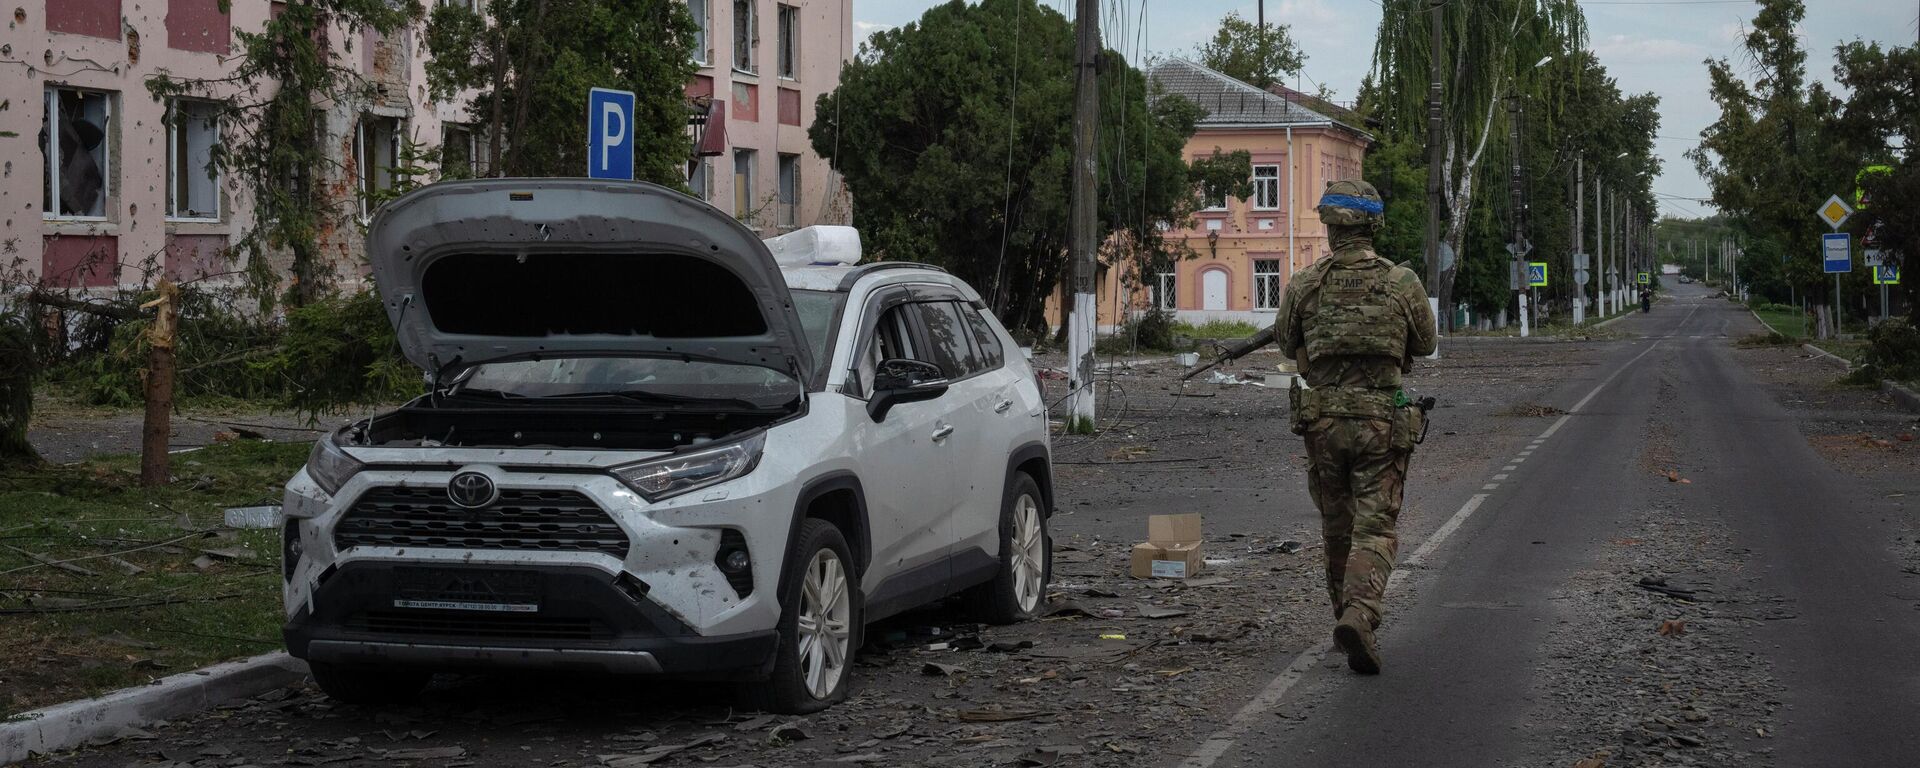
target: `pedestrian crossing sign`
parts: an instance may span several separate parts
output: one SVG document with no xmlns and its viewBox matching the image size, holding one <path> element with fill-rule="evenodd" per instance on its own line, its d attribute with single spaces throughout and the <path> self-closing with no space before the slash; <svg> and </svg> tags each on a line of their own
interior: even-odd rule
<svg viewBox="0 0 1920 768">
<path fill-rule="evenodd" d="M 1529 262 L 1527 272 L 1528 286 L 1533 287 L 1548 287 L 1548 266 L 1546 262 Z"/>
<path fill-rule="evenodd" d="M 1637 283 L 1641 285 L 1651 285 L 1651 277 L 1649 272 L 1645 271 L 1641 271 L 1637 273 Z"/>
<path fill-rule="evenodd" d="M 1874 285 L 1900 285 L 1900 271 L 1898 265 L 1890 264 L 1877 264 L 1872 268 L 1873 281 Z"/>
</svg>

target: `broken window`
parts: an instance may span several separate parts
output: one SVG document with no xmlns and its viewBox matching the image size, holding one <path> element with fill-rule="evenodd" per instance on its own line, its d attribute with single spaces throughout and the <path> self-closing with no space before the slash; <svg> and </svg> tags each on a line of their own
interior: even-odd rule
<svg viewBox="0 0 1920 768">
<path fill-rule="evenodd" d="M 189 220 L 219 220 L 219 169 L 214 159 L 214 151 L 220 140 L 217 116 L 218 105 L 211 102 L 187 100 L 173 100 L 168 111 L 168 218 Z"/>
<path fill-rule="evenodd" d="M 1281 301 L 1282 279 L 1280 261 L 1276 259 L 1254 259 L 1253 266 L 1256 310 L 1277 310 Z"/>
<path fill-rule="evenodd" d="M 800 175 L 799 156 L 795 154 L 780 154 L 778 160 L 778 185 L 779 223 L 786 227 L 796 226 L 800 199 Z"/>
<path fill-rule="evenodd" d="M 449 122 L 443 124 L 440 165 L 442 179 L 459 179 L 478 178 L 485 175 L 483 150 L 477 128 L 473 125 Z"/>
<path fill-rule="evenodd" d="M 693 44 L 693 59 L 697 64 L 704 66 L 710 63 L 709 32 L 711 22 L 708 10 L 708 0 L 688 0 L 688 7 L 696 26 Z"/>
<path fill-rule="evenodd" d="M 754 165 L 757 153 L 751 149 L 736 149 L 734 153 L 734 214 L 736 218 L 752 226 L 755 218 L 753 207 L 753 199 Z"/>
<path fill-rule="evenodd" d="M 702 157 L 692 162 L 688 180 L 688 185 L 692 196 L 704 201 L 711 199 L 712 172 L 712 164 L 709 158 Z"/>
<path fill-rule="evenodd" d="M 362 217 L 368 217 L 388 195 L 395 185 L 395 172 L 396 160 L 400 153 L 401 122 L 399 118 L 368 114 L 361 116 L 355 138 L 356 169 Z"/>
<path fill-rule="evenodd" d="M 777 23 L 777 52 L 778 76 L 785 79 L 795 79 L 797 75 L 797 58 L 799 13 L 797 8 L 791 5 L 779 4 L 778 8 Z"/>
<path fill-rule="evenodd" d="M 105 218 L 111 158 L 111 93 L 48 86 L 44 91 L 43 123 L 39 138 L 45 164 L 42 215 L 54 218 Z"/>
<path fill-rule="evenodd" d="M 756 5 L 755 0 L 733 0 L 733 68 L 749 73 L 757 72 L 757 53 L 758 35 Z"/>
</svg>

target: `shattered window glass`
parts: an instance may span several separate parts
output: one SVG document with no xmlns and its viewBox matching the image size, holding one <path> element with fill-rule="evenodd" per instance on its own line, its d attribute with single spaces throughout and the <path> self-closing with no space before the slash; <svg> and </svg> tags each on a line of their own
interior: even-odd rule
<svg viewBox="0 0 1920 768">
<path fill-rule="evenodd" d="M 110 153 L 111 94 L 50 86 L 45 90 L 43 120 L 39 141 L 46 165 L 43 187 L 43 214 L 50 217 L 101 218 L 105 217 Z"/>
</svg>

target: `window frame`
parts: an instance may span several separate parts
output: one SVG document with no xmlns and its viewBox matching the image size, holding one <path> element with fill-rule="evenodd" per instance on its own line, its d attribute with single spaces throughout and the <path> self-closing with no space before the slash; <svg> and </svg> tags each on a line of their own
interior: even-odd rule
<svg viewBox="0 0 1920 768">
<path fill-rule="evenodd" d="M 1251 172 L 1252 194 L 1249 200 L 1252 209 L 1258 211 L 1277 211 L 1281 209 L 1280 190 L 1280 164 L 1253 164 Z M 1272 199 L 1270 204 L 1261 205 L 1262 190 L 1270 188 Z M 1262 176 L 1262 169 L 1272 171 L 1272 176 Z"/>
<path fill-rule="evenodd" d="M 695 159 L 689 172 L 687 180 L 687 185 L 692 196 L 703 201 L 710 202 L 713 190 L 713 165 L 709 156 L 700 156 Z M 700 182 L 695 184 L 696 179 Z"/>
<path fill-rule="evenodd" d="M 1251 266 L 1251 273 L 1253 277 L 1254 297 L 1254 310 L 1259 311 L 1277 311 L 1284 298 L 1283 294 L 1284 286 L 1279 259 L 1261 258 L 1253 258 Z M 1272 304 L 1265 304 L 1263 300 L 1268 296 L 1268 283 L 1271 283 Z M 1262 265 L 1271 265 L 1271 270 L 1262 270 Z"/>
<path fill-rule="evenodd" d="M 696 23 L 692 59 L 695 64 L 701 67 L 707 67 L 712 65 L 711 34 L 711 5 L 713 0 L 687 0 L 689 11 Z M 698 11 L 694 10 L 697 3 Z"/>
<path fill-rule="evenodd" d="M 732 38 L 734 49 L 730 64 L 734 72 L 750 75 L 758 75 L 758 45 L 760 41 L 758 23 L 757 0 L 734 0 L 734 5 Z M 745 8 L 748 12 L 741 15 L 740 8 Z M 746 64 L 742 67 L 742 55 Z"/>
<path fill-rule="evenodd" d="M 49 83 L 42 87 L 43 130 L 47 131 L 47 143 L 42 153 L 43 172 L 45 176 L 46 192 L 51 192 L 51 200 L 42 199 L 41 213 L 43 220 L 59 222 L 105 222 L 110 220 L 115 194 L 114 174 L 115 120 L 117 116 L 115 91 L 78 87 L 62 83 Z M 104 107 L 102 149 L 99 162 L 102 179 L 100 214 L 94 215 L 61 213 L 60 188 L 60 167 L 65 163 L 59 149 L 59 134 L 61 114 L 59 93 L 64 91 L 102 97 Z M 46 208 L 51 201 L 52 210 Z"/>
<path fill-rule="evenodd" d="M 213 139 L 208 148 L 208 165 L 215 169 L 209 178 L 212 184 L 212 212 L 210 216 L 181 215 L 180 187 L 182 170 L 191 173 L 197 169 L 182 169 L 179 154 L 182 128 L 180 108 L 181 104 L 195 104 L 217 109 L 219 102 L 197 99 L 171 98 L 165 106 L 167 180 L 165 217 L 168 222 L 199 223 L 216 223 L 222 221 L 223 211 L 221 188 L 222 174 L 212 159 L 213 148 L 219 146 L 222 139 L 221 125 L 216 115 L 206 118 Z"/>
<path fill-rule="evenodd" d="M 776 75 L 783 81 L 797 81 L 800 62 L 799 6 L 782 3 L 776 3 Z"/>
<path fill-rule="evenodd" d="M 369 221 L 375 208 L 373 201 L 374 194 L 392 189 L 396 176 L 393 172 L 399 159 L 401 147 L 400 143 L 406 129 L 406 118 L 367 112 L 361 114 L 355 125 L 354 148 L 356 156 L 356 184 L 362 221 Z M 379 174 L 381 167 L 377 163 L 376 149 L 367 144 L 369 124 L 376 121 L 390 126 L 391 130 L 386 137 L 388 162 L 384 187 Z"/>
<path fill-rule="evenodd" d="M 1178 272 L 1160 272 L 1155 274 L 1156 282 L 1156 308 L 1163 311 L 1174 311 L 1178 309 L 1177 302 Z"/>
<path fill-rule="evenodd" d="M 734 168 L 734 207 L 733 216 L 751 228 L 757 228 L 755 221 L 757 217 L 754 207 L 754 188 L 757 175 L 757 150 L 752 148 L 735 148 L 733 152 Z M 741 161 L 746 158 L 745 182 L 742 184 Z"/>
<path fill-rule="evenodd" d="M 779 208 L 777 225 L 787 228 L 794 228 L 798 226 L 801 191 L 802 186 L 801 177 L 800 155 L 791 153 L 779 153 L 777 157 L 776 178 L 776 200 Z M 790 178 L 792 185 L 791 193 L 789 196 L 788 184 Z"/>
<path fill-rule="evenodd" d="M 984 306 L 976 303 L 956 302 L 962 315 L 963 323 L 969 328 L 974 344 L 976 357 L 981 367 L 979 373 L 988 373 L 1004 369 L 1008 357 L 1006 345 L 995 330 L 995 324 L 985 316 L 987 312 Z M 992 340 L 996 354 L 990 355 L 982 337 L 983 333 L 986 338 Z"/>
<path fill-rule="evenodd" d="M 456 133 L 463 134 L 467 153 L 467 170 L 470 175 L 465 178 L 485 178 L 486 170 L 481 158 L 480 125 L 453 121 L 444 121 L 441 125 L 439 174 L 442 179 L 446 178 L 447 162 L 447 148 L 452 144 L 451 140 Z"/>
</svg>

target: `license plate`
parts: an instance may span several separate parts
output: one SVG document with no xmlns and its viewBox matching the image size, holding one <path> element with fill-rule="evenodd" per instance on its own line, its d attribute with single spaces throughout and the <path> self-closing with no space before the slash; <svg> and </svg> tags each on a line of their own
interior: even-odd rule
<svg viewBox="0 0 1920 768">
<path fill-rule="evenodd" d="M 539 611 L 540 585 L 538 574 L 519 571 L 492 571 L 468 569 L 402 568 L 396 571 L 397 594 L 392 602 L 395 608 L 527 613 Z"/>
</svg>

